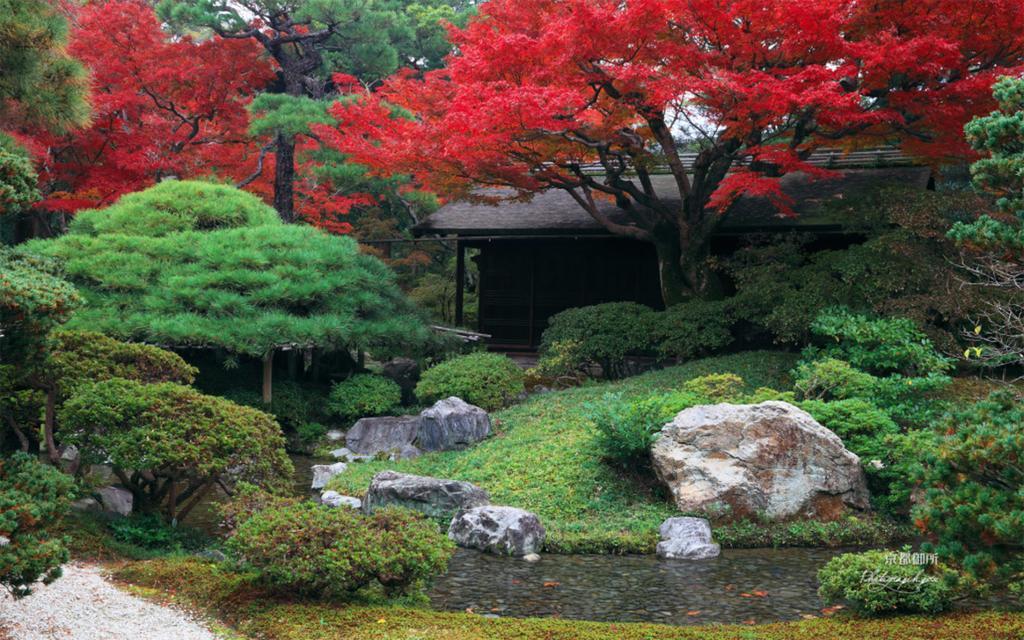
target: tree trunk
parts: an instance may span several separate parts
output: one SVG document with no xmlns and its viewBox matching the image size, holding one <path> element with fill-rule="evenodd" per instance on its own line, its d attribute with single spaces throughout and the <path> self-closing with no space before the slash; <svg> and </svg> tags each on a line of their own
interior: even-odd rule
<svg viewBox="0 0 1024 640">
<path fill-rule="evenodd" d="M 273 366 L 274 350 L 270 349 L 265 355 L 263 359 L 262 402 L 268 406 L 272 400 L 272 384 Z"/>
<path fill-rule="evenodd" d="M 295 144 L 295 139 L 282 133 L 277 133 L 276 140 L 274 190 L 274 207 L 284 222 L 289 223 L 294 222 L 294 190 L 295 168 L 294 160 Z"/>
<path fill-rule="evenodd" d="M 60 454 L 57 448 L 54 432 L 55 430 L 55 413 L 57 397 L 57 389 L 55 385 L 51 385 L 47 390 L 45 406 L 44 427 L 44 439 L 48 457 L 51 462 L 55 464 L 59 462 Z"/>
<path fill-rule="evenodd" d="M 663 302 L 666 308 L 696 297 L 707 297 L 716 293 L 716 280 L 710 268 L 709 259 L 709 249 L 704 242 L 695 242 L 686 247 L 675 237 L 660 237 L 655 246 L 658 262 L 660 284 Z"/>
</svg>

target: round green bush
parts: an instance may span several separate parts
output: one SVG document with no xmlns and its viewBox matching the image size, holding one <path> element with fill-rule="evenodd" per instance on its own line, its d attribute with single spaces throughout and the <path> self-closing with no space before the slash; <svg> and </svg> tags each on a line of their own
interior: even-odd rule
<svg viewBox="0 0 1024 640">
<path fill-rule="evenodd" d="M 401 405 L 401 388 L 396 382 L 383 376 L 371 374 L 357 374 L 334 385 L 331 390 L 328 402 L 328 408 L 331 413 L 349 421 L 353 421 L 363 417 L 384 415 L 390 413 Z"/>
<path fill-rule="evenodd" d="M 415 390 L 416 397 L 423 402 L 432 402 L 451 396 L 455 396 L 489 411 L 498 409 L 506 405 L 524 390 L 524 373 L 516 363 L 504 355 L 481 352 L 453 358 L 424 371 Z"/>
<path fill-rule="evenodd" d="M 871 615 L 891 613 L 937 613 L 950 608 L 958 593 L 956 573 L 941 564 L 916 564 L 910 561 L 914 555 L 921 556 L 925 554 L 896 553 L 887 551 L 876 550 L 862 553 L 844 554 L 832 559 L 818 572 L 819 594 L 825 602 L 848 601 L 859 612 Z"/>
<path fill-rule="evenodd" d="M 409 511 L 397 509 L 385 509 L 368 516 L 347 508 L 333 508 L 307 501 L 295 504 L 265 508 L 241 522 L 228 542 L 228 548 L 242 563 L 259 571 L 268 584 L 286 593 L 297 593 L 310 596 L 343 597 L 375 582 L 381 584 L 390 593 L 404 592 L 411 586 L 445 571 L 453 548 L 453 543 L 440 533 L 435 524 Z"/>
<path fill-rule="evenodd" d="M 619 378 L 635 373 L 628 368 L 627 356 L 652 355 L 656 352 L 655 332 L 657 314 L 647 306 L 632 302 L 616 302 L 569 309 L 552 316 L 542 338 L 540 368 L 544 368 L 549 358 L 556 355 L 561 361 L 570 360 L 569 366 L 579 369 L 594 365 L 600 365 L 604 378 L 613 379 Z M 571 354 L 566 352 L 567 346 L 571 346 Z"/>
</svg>

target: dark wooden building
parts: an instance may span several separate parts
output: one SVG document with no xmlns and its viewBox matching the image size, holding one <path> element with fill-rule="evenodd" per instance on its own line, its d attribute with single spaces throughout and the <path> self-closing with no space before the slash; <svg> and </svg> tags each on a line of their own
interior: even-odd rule
<svg viewBox="0 0 1024 640">
<path fill-rule="evenodd" d="M 475 259 L 479 268 L 478 331 L 490 335 L 492 347 L 531 350 L 537 346 L 551 316 L 567 308 L 613 301 L 634 301 L 661 308 L 656 256 L 652 245 L 611 235 L 562 190 L 547 190 L 527 202 L 510 201 L 495 205 L 455 202 L 443 206 L 414 229 L 417 236 L 438 236 L 456 239 L 458 250 L 456 321 L 461 324 L 466 249 L 480 249 Z M 845 169 L 838 179 L 810 181 L 799 173 L 782 178 L 782 189 L 793 200 L 797 218 L 781 218 L 764 198 L 741 197 L 726 213 L 712 248 L 715 253 L 729 253 L 745 235 L 764 232 L 803 231 L 836 236 L 844 235 L 848 221 L 841 214 L 842 207 L 828 206 L 866 191 L 894 185 L 909 185 L 923 189 L 932 187 L 929 168 L 904 166 Z M 653 176 L 658 193 L 671 193 L 671 175 Z M 605 204 L 606 213 L 614 219 L 625 217 L 612 201 Z"/>
</svg>

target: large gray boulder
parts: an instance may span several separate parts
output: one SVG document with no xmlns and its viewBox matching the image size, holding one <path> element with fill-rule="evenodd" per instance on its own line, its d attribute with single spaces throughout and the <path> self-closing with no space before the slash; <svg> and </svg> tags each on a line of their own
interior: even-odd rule
<svg viewBox="0 0 1024 640">
<path fill-rule="evenodd" d="M 315 490 L 324 488 L 332 477 L 344 473 L 347 469 L 346 463 L 342 462 L 338 462 L 328 465 L 313 465 L 311 469 L 312 471 L 312 478 L 311 489 Z"/>
<path fill-rule="evenodd" d="M 420 427 L 420 416 L 399 416 L 397 417 L 371 417 L 359 419 L 346 434 L 346 448 L 355 454 L 373 456 L 382 452 L 398 451 L 404 447 L 412 444 L 416 438 Z"/>
<path fill-rule="evenodd" d="M 453 396 L 436 402 L 433 406 L 421 412 L 418 436 L 416 442 L 417 447 L 425 451 L 447 450 L 464 448 L 488 436 L 490 432 L 490 418 L 485 410 Z"/>
<path fill-rule="evenodd" d="M 399 473 L 391 470 L 380 472 L 374 476 L 363 501 L 363 508 L 366 513 L 371 513 L 380 508 L 391 505 L 405 507 L 419 511 L 431 517 L 450 518 L 458 511 L 489 504 L 490 498 L 486 491 L 468 482 Z"/>
<path fill-rule="evenodd" d="M 522 556 L 538 553 L 542 548 L 545 537 L 545 530 L 538 517 L 532 513 L 518 508 L 503 506 L 482 506 L 461 511 L 452 519 L 447 536 L 459 546 L 503 555 Z"/>
<path fill-rule="evenodd" d="M 691 517 L 674 517 L 664 521 L 659 530 L 661 539 L 656 548 L 657 555 L 662 558 L 696 560 L 714 558 L 720 554 L 720 548 L 718 544 L 713 543 L 710 525 L 706 519 Z"/>
<path fill-rule="evenodd" d="M 700 511 L 737 517 L 763 514 L 774 520 L 803 517 L 825 520 L 838 519 L 850 509 L 867 510 L 869 496 L 859 458 L 844 447 L 840 438 L 817 422 L 806 412 L 785 402 L 771 401 L 753 405 L 718 404 L 696 406 L 681 412 L 664 428 L 652 446 L 652 460 L 659 479 L 667 485 L 680 511 Z"/>
<path fill-rule="evenodd" d="M 133 494 L 128 490 L 122 487 L 116 486 L 109 486 L 99 489 L 96 493 L 102 506 L 105 511 L 118 514 L 124 516 L 131 514 L 133 507 Z"/>
</svg>

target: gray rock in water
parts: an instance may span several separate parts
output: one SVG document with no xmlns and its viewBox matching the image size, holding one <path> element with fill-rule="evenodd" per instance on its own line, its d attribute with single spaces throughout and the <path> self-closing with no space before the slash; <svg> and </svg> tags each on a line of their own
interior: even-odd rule
<svg viewBox="0 0 1024 640">
<path fill-rule="evenodd" d="M 688 517 L 674 517 L 664 521 L 659 530 L 662 541 L 657 544 L 656 552 L 660 558 L 697 560 L 717 557 L 720 553 L 720 548 L 718 544 L 712 543 L 711 529 L 708 521 L 702 518 Z"/>
<path fill-rule="evenodd" d="M 312 478 L 311 489 L 321 489 L 326 486 L 329 480 L 335 476 L 346 471 L 347 467 L 346 463 L 342 462 L 338 462 L 330 465 L 313 465 L 312 468 L 313 477 Z"/>
<path fill-rule="evenodd" d="M 868 493 L 859 458 L 845 448 L 840 438 L 817 422 L 806 412 L 785 402 L 770 401 L 754 405 L 721 404 L 696 406 L 680 412 L 661 432 L 652 447 L 652 460 L 657 475 L 668 487 L 680 511 L 726 512 L 737 517 L 764 514 L 776 520 L 798 517 L 833 520 L 843 517 L 849 509 L 864 510 L 869 508 Z"/>
<path fill-rule="evenodd" d="M 413 444 L 417 436 L 421 421 L 419 416 L 400 416 L 398 417 L 372 417 L 359 419 L 348 432 L 346 436 L 346 447 L 355 454 L 373 456 L 379 453 L 400 450 L 404 446 Z"/>
<path fill-rule="evenodd" d="M 116 486 L 108 486 L 100 489 L 96 492 L 99 498 L 101 504 L 106 511 L 126 516 L 130 514 L 133 508 L 133 494 L 128 490 L 124 488 Z"/>
<path fill-rule="evenodd" d="M 459 546 L 503 555 L 524 556 L 536 553 L 541 550 L 545 537 L 545 530 L 538 517 L 532 513 L 518 508 L 503 506 L 482 506 L 460 511 L 451 522 L 447 536 Z"/>
<path fill-rule="evenodd" d="M 447 450 L 464 448 L 488 436 L 490 432 L 490 418 L 485 410 L 453 396 L 439 401 L 429 408 L 420 413 L 421 422 L 416 445 L 425 451 Z"/>
<path fill-rule="evenodd" d="M 537 553 L 530 553 L 523 556 L 523 560 L 529 563 L 535 563 L 541 561 L 541 556 Z"/>
<path fill-rule="evenodd" d="M 326 491 L 321 494 L 320 499 L 321 503 L 333 507 L 348 507 L 354 509 L 360 509 L 362 505 L 362 501 L 358 498 L 343 495 L 335 491 Z"/>
<path fill-rule="evenodd" d="M 374 476 L 364 499 L 363 508 L 366 513 L 371 513 L 382 507 L 392 505 L 405 507 L 419 511 L 431 517 L 450 518 L 460 510 L 489 504 L 489 496 L 486 491 L 468 482 L 404 474 L 389 470 L 380 472 Z"/>
</svg>

